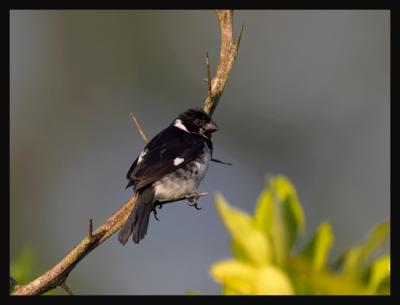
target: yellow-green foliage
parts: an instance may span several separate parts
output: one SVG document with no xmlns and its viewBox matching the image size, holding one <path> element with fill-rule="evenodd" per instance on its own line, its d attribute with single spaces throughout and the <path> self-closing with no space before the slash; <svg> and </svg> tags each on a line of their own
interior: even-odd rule
<svg viewBox="0 0 400 305">
<path fill-rule="evenodd" d="M 210 269 L 211 276 L 218 282 L 222 284 L 223 294 L 270 295 L 300 295 L 309 294 L 318 295 L 325 294 L 334 295 L 390 294 L 390 255 L 384 255 L 373 259 L 373 255 L 387 242 L 389 231 L 389 223 L 385 222 L 375 227 L 365 240 L 347 250 L 333 264 L 328 264 L 329 253 L 334 241 L 334 237 L 331 225 L 327 222 L 322 223 L 316 230 L 311 238 L 301 250 L 294 253 L 293 246 L 303 234 L 305 229 L 305 220 L 303 210 L 297 196 L 295 188 L 286 177 L 277 176 L 271 178 L 257 201 L 254 215 L 250 215 L 233 207 L 220 195 L 216 195 L 215 202 L 223 222 L 232 237 L 232 252 L 234 258 L 221 261 L 212 265 Z"/>
<path fill-rule="evenodd" d="M 26 284 L 40 274 L 42 268 L 40 266 L 38 257 L 36 252 L 32 246 L 24 246 L 17 257 L 11 262 L 10 269 L 10 273 L 11 277 L 15 280 L 18 285 Z M 55 290 L 50 290 L 42 295 L 54 295 Z"/>
</svg>

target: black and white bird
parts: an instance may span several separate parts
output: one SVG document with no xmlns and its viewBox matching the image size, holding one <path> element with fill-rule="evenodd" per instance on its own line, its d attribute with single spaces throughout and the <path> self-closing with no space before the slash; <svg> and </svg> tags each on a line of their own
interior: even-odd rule
<svg viewBox="0 0 400 305">
<path fill-rule="evenodd" d="M 155 211 L 156 204 L 163 201 L 177 199 L 195 192 L 206 172 L 212 156 L 213 148 L 211 138 L 211 134 L 219 129 L 208 114 L 199 109 L 189 109 L 181 114 L 165 129 L 160 132 L 148 143 L 130 168 L 127 174 L 128 183 L 127 188 L 132 185 L 137 196 L 137 202 L 118 236 L 119 241 L 124 245 L 132 234 L 133 241 L 137 243 L 144 238 L 147 231 L 151 211 Z"/>
</svg>

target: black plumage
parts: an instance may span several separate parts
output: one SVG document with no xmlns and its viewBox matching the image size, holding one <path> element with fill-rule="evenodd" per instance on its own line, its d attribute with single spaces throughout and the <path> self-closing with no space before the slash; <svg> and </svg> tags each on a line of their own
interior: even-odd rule
<svg viewBox="0 0 400 305">
<path fill-rule="evenodd" d="M 206 113 L 201 110 L 190 109 L 180 115 L 165 129 L 159 133 L 147 144 L 142 152 L 133 163 L 127 174 L 128 183 L 127 187 L 133 186 L 134 190 L 138 197 L 137 202 L 124 226 L 121 230 L 118 237 L 121 243 L 125 244 L 132 233 L 134 242 L 138 243 L 146 234 L 150 216 L 154 208 L 154 202 L 158 200 L 171 200 L 194 192 L 204 176 L 212 156 L 212 150 L 211 133 L 218 129 L 216 125 Z"/>
<path fill-rule="evenodd" d="M 133 185 L 136 191 L 158 180 L 164 176 L 174 171 L 192 161 L 200 154 L 206 143 L 212 152 L 212 141 L 199 135 L 191 134 L 171 125 L 162 131 L 157 135 L 145 146 L 144 151 L 148 151 L 144 156 L 142 161 L 138 163 L 139 156 L 133 163 L 127 174 L 127 179 L 130 180 L 127 187 Z M 175 166 L 173 162 L 175 158 L 182 158 L 185 160 L 179 166 Z"/>
</svg>

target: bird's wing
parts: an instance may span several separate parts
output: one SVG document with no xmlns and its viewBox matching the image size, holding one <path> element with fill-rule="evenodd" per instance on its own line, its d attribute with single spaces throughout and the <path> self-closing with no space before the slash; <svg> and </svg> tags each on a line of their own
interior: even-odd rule
<svg viewBox="0 0 400 305">
<path fill-rule="evenodd" d="M 136 159 L 133 163 L 129 169 L 127 174 L 126 177 L 129 181 L 126 187 L 127 188 L 133 185 L 133 180 L 130 179 L 130 177 L 135 168 L 137 164 L 138 158 L 136 158 Z"/>
<path fill-rule="evenodd" d="M 171 126 L 161 132 L 148 143 L 145 148 L 144 153 L 141 158 L 136 159 L 128 173 L 128 178 L 137 191 L 146 186 L 160 179 L 164 176 L 177 170 L 196 158 L 203 151 L 206 141 L 202 137 L 191 134 Z"/>
</svg>

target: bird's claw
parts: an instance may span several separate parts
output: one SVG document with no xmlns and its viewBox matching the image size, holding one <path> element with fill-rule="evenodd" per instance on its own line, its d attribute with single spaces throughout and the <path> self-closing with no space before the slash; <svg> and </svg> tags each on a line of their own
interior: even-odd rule
<svg viewBox="0 0 400 305">
<path fill-rule="evenodd" d="M 154 209 L 158 206 L 159 209 L 161 209 L 163 204 L 165 204 L 161 201 L 155 201 L 154 204 Z"/>
<path fill-rule="evenodd" d="M 198 207 L 198 205 L 197 201 L 200 197 L 201 196 L 195 193 L 191 195 L 187 198 L 188 202 L 187 204 L 190 206 L 194 207 L 196 210 L 200 210 L 203 208 Z"/>
<path fill-rule="evenodd" d="M 157 221 L 160 221 L 158 217 L 157 218 L 157 213 L 156 208 L 158 204 L 154 204 L 154 206 L 152 210 L 154 216 Z M 161 208 L 161 203 L 160 206 L 159 208 Z"/>
<path fill-rule="evenodd" d="M 158 221 L 160 221 L 158 217 L 157 218 L 157 213 L 155 208 L 153 211 L 154 218 Z"/>
<path fill-rule="evenodd" d="M 198 207 L 198 203 L 196 202 L 192 203 L 187 203 L 188 205 L 193 207 L 197 210 L 201 210 L 203 208 Z"/>
</svg>

